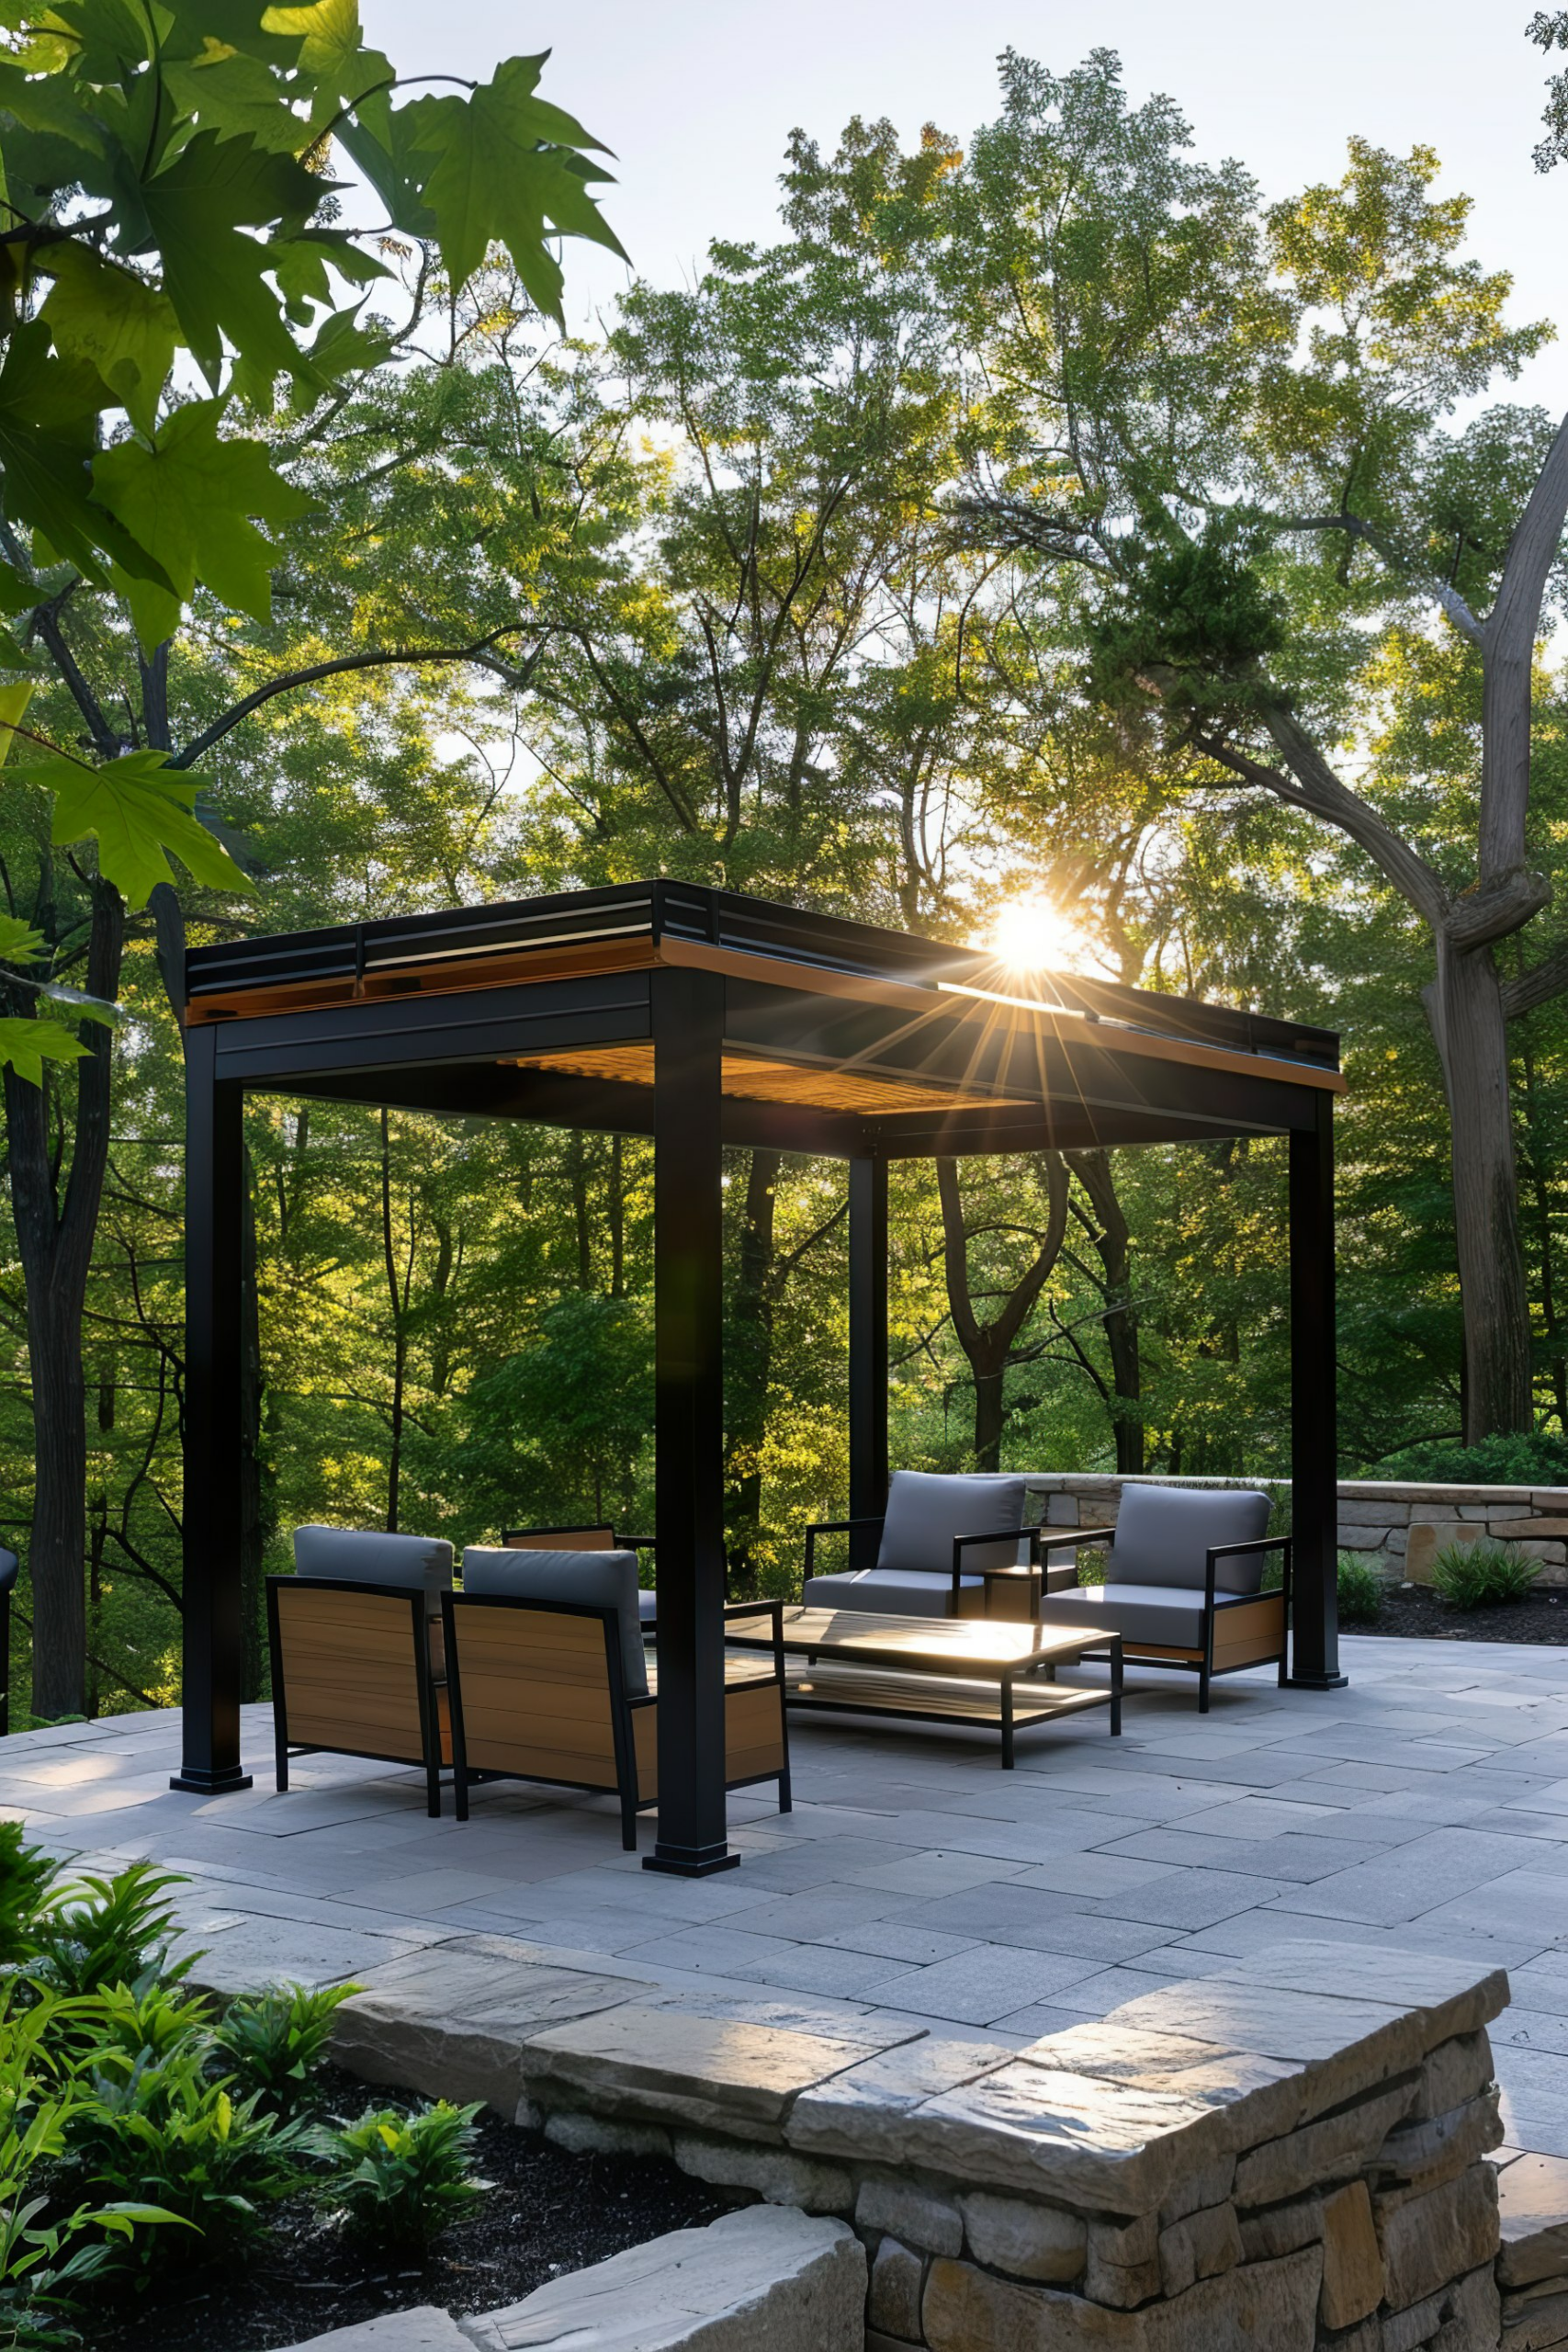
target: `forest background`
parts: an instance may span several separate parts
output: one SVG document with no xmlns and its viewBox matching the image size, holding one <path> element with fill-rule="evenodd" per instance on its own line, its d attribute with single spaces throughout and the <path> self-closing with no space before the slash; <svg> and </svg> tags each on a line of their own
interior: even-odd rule
<svg viewBox="0 0 1568 2352">
<path fill-rule="evenodd" d="M 243 422 L 299 498 L 272 521 L 269 616 L 197 586 L 150 661 L 130 595 L 62 594 L 28 717 L 51 741 L 181 747 L 202 764 L 201 820 L 252 886 L 183 872 L 125 917 L 103 1176 L 85 1305 L 86 1712 L 178 1696 L 182 1057 L 166 973 L 174 920 L 192 942 L 671 874 L 960 941 L 1003 940 L 1138 985 L 1245 1004 L 1342 1031 L 1350 1091 L 1340 1117 L 1340 1469 L 1568 1476 L 1568 1028 L 1559 884 L 1568 792 L 1553 571 L 1526 683 L 1533 752 L 1521 900 L 1481 945 L 1502 996 L 1529 1342 L 1525 1411 L 1480 1412 L 1460 1295 L 1444 1069 L 1427 1005 L 1437 932 L 1475 881 L 1486 649 L 1453 618 L 1496 594 L 1517 516 L 1555 449 L 1552 418 L 1503 397 L 1551 328 L 1509 318 L 1507 276 L 1468 256 L 1465 200 L 1441 189 L 1436 156 L 1348 144 L 1344 178 L 1269 207 L 1238 165 L 1197 158 L 1171 101 L 1134 105 L 1103 51 L 1062 76 L 1008 56 L 997 119 L 968 139 L 854 120 L 833 144 L 791 141 L 776 240 L 713 246 L 698 283 L 633 286 L 593 339 L 563 337 L 501 247 L 464 278 L 434 239 L 388 232 L 361 356 L 325 392 L 249 385 Z M 639 1141 L 259 1101 L 247 1114 L 254 1207 L 247 1545 L 253 1696 L 265 1688 L 255 1596 L 304 1520 L 414 1529 L 473 1543 L 530 1520 L 651 1528 L 651 1169 Z M 894 1193 L 892 1458 L 900 1464 L 1289 1474 L 1282 1146 L 1230 1144 L 897 1169 Z M 735 1589 L 789 1589 L 806 1520 L 839 1513 L 847 1486 L 845 1172 L 831 1163 L 740 1150 L 728 1155 L 727 1527 Z M 92 850 L 56 846 L 46 790 L 20 780 L 0 797 L 0 880 L 62 986 L 87 984 L 102 884 Z M 0 1243 L 0 1537 L 28 1555 L 36 1458 L 27 1269 L 10 1233 Z M 62 1204 L 81 1144 L 78 1072 L 45 1063 L 41 1132 Z M 1307 738 L 1381 831 L 1327 822 L 1292 763 Z M 20 1680 L 33 1615 L 25 1577 L 15 1628 Z M 1388 842 L 1434 880 L 1426 911 Z"/>
</svg>

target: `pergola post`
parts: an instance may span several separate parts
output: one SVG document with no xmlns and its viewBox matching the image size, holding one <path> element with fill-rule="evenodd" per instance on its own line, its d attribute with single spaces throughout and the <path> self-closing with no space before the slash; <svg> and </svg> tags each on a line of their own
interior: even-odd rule
<svg viewBox="0 0 1568 2352">
<path fill-rule="evenodd" d="M 849 1162 L 849 1386 L 850 1513 L 852 1518 L 873 1517 L 885 1510 L 888 1486 L 887 1161 L 880 1154 Z M 852 1565 L 863 1565 L 856 1553 Z"/>
<path fill-rule="evenodd" d="M 210 1794 L 250 1786 L 240 1762 L 240 1706 L 243 1664 L 241 1467 L 241 1306 L 243 1164 L 242 1087 L 216 1078 L 217 1026 L 195 1027 L 186 1035 L 185 1469 L 183 1506 L 183 1760 L 172 1787 Z"/>
<path fill-rule="evenodd" d="M 656 1456 L 659 1617 L 658 1837 L 645 1867 L 693 1877 L 733 1866 L 740 1858 L 727 1847 L 724 1685 L 722 1062 L 726 988 L 722 978 L 699 970 L 669 967 L 651 975 L 651 1023 L 654 1051 Z"/>
<path fill-rule="evenodd" d="M 1336 1341 L 1333 1097 L 1325 1091 L 1314 1093 L 1314 1121 L 1310 1127 L 1292 1128 L 1289 1142 L 1293 1634 L 1292 1683 L 1322 1690 L 1344 1686 L 1347 1679 L 1339 1670 L 1337 1645 L 1337 1346 Z"/>
</svg>

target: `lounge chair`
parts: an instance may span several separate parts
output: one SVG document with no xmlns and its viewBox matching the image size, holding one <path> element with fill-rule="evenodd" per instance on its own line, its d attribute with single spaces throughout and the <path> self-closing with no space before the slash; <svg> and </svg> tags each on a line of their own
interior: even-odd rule
<svg viewBox="0 0 1568 2352">
<path fill-rule="evenodd" d="M 474 1777 L 512 1776 L 558 1786 L 615 1792 L 620 1800 L 623 1848 L 636 1850 L 637 1809 L 657 1802 L 657 1666 L 644 1647 L 634 1555 L 627 1550 L 592 1554 L 472 1547 L 463 1554 L 463 1590 L 443 1596 L 458 1818 L 468 1818 L 468 1784 Z M 773 1657 L 730 1653 L 726 1659 L 726 1789 L 777 1779 L 781 1813 L 791 1809 L 780 1603 L 727 1606 L 725 1617 L 754 1617 L 772 1606 L 775 1645 Z"/>
<path fill-rule="evenodd" d="M 951 1476 L 898 1471 L 893 1474 L 885 1514 L 812 1525 L 807 1532 L 803 1600 L 807 1607 L 859 1610 L 896 1615 L 974 1616 L 992 1613 L 997 1581 L 1023 1605 L 1010 1613 L 1032 1614 L 1036 1530 L 1023 1527 L 1026 1488 L 1022 1478 Z M 864 1539 L 876 1530 L 876 1566 L 820 1576 L 815 1570 L 816 1538 L 824 1533 L 848 1532 Z"/>
<path fill-rule="evenodd" d="M 1208 1712 L 1213 1677 L 1277 1661 L 1280 1685 L 1286 1680 L 1291 1571 L 1291 1540 L 1264 1534 L 1272 1506 L 1261 1492 L 1129 1484 L 1123 1487 L 1115 1529 L 1062 1530 L 1042 1540 L 1042 1555 L 1075 1546 L 1110 1546 L 1104 1585 L 1077 1585 L 1077 1566 L 1048 1569 L 1038 1615 L 1044 1623 L 1069 1624 L 1087 1616 L 1121 1634 L 1126 1661 L 1189 1670 L 1199 1676 L 1199 1712 Z M 1282 1586 L 1266 1594 L 1261 1589 L 1265 1559 L 1273 1552 L 1282 1556 Z"/>
<path fill-rule="evenodd" d="M 600 1553 L 618 1550 L 630 1551 L 634 1555 L 656 1550 L 655 1539 L 620 1536 L 611 1525 L 541 1527 L 502 1532 L 503 1548 L 544 1551 Z M 638 1585 L 638 1608 L 645 1628 L 652 1626 L 657 1615 L 657 1596 L 654 1589 Z"/>
<path fill-rule="evenodd" d="M 434 1539 L 307 1525 L 295 1532 L 296 1574 L 267 1578 L 277 1788 L 288 1790 L 290 1756 L 324 1750 L 420 1766 L 426 1773 L 427 1808 L 433 1818 L 440 1815 L 440 1770 L 452 1762 L 440 1603 L 452 1580 L 453 1547 Z"/>
</svg>

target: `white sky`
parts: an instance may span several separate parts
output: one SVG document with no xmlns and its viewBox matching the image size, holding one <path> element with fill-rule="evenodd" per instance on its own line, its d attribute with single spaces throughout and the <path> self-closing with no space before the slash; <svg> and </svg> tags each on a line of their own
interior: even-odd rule
<svg viewBox="0 0 1568 2352">
<path fill-rule="evenodd" d="M 995 57 L 1010 44 L 1063 71 L 1096 44 L 1120 51 L 1133 97 L 1168 91 L 1191 121 L 1200 155 L 1240 157 L 1271 198 L 1342 173 L 1345 140 L 1354 131 L 1387 146 L 1433 145 L 1446 165 L 1442 187 L 1473 196 L 1473 251 L 1488 267 L 1510 267 L 1517 280 L 1517 316 L 1557 319 L 1564 338 L 1533 365 L 1517 395 L 1568 408 L 1568 164 L 1542 178 L 1531 165 L 1549 62 L 1523 36 L 1535 0 L 1481 9 L 1463 0 L 1319 0 L 1304 10 L 1235 0 L 1103 0 L 1091 10 L 1036 0 L 789 0 L 778 9 L 756 0 L 551 0 L 524 10 L 502 0 L 361 0 L 367 38 L 389 51 L 399 72 L 486 75 L 502 54 L 553 49 L 541 87 L 616 152 L 618 187 L 605 192 L 605 208 L 638 271 L 666 284 L 694 274 L 709 237 L 771 234 L 784 137 L 797 123 L 829 145 L 849 115 L 891 116 L 908 144 L 928 119 L 962 139 L 996 112 Z M 583 327 L 625 276 L 610 257 L 569 243 L 566 253 L 570 322 Z"/>
</svg>

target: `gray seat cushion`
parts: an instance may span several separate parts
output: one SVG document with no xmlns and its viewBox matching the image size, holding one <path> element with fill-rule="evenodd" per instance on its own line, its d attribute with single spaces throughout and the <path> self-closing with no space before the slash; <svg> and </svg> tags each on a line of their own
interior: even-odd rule
<svg viewBox="0 0 1568 2352">
<path fill-rule="evenodd" d="M 901 1572 L 881 1568 L 814 1577 L 806 1580 L 802 1599 L 807 1608 L 859 1610 L 897 1615 L 944 1617 L 953 1614 L 951 1571 L 942 1575 L 913 1570 Z M 982 1615 L 985 1597 L 984 1578 L 965 1576 L 961 1581 L 957 1615 Z"/>
<path fill-rule="evenodd" d="M 502 1595 L 525 1600 L 574 1602 L 615 1609 L 618 1620 L 624 1682 L 627 1697 L 645 1696 L 649 1688 L 642 1633 L 642 1598 L 652 1600 L 653 1595 L 639 1596 L 636 1555 L 626 1551 L 524 1551 L 504 1547 L 468 1547 L 463 1554 L 462 1574 L 464 1592 L 479 1596 Z"/>
<path fill-rule="evenodd" d="M 1084 1621 L 1120 1633 L 1130 1648 L 1139 1642 L 1156 1647 L 1203 1649 L 1204 1599 L 1187 1586 L 1108 1583 L 1104 1586 L 1086 1586 L 1045 1596 L 1040 1611 L 1042 1623 L 1066 1626 Z"/>
<path fill-rule="evenodd" d="M 1266 1532 L 1270 1510 L 1269 1498 L 1256 1491 L 1183 1488 L 1133 1483 L 1123 1487 L 1107 1572 L 1107 1582 L 1204 1589 L 1207 1550 L 1213 1546 L 1259 1540 Z M 1257 1593 L 1268 1555 L 1260 1554 L 1217 1563 L 1216 1589 Z"/>
<path fill-rule="evenodd" d="M 995 1533 L 1000 1540 L 995 1544 L 965 1550 L 962 1564 L 966 1569 L 1013 1566 L 1018 1560 L 1026 1492 L 1022 1478 L 976 1477 L 898 1471 L 892 1476 L 876 1564 L 876 1571 L 952 1572 L 955 1537 Z"/>
<path fill-rule="evenodd" d="M 320 1525 L 304 1525 L 294 1533 L 295 1568 L 301 1575 L 424 1590 L 428 1615 L 439 1618 L 441 1593 L 452 1586 L 454 1549 L 450 1543 L 412 1534 L 356 1531 Z"/>
</svg>

